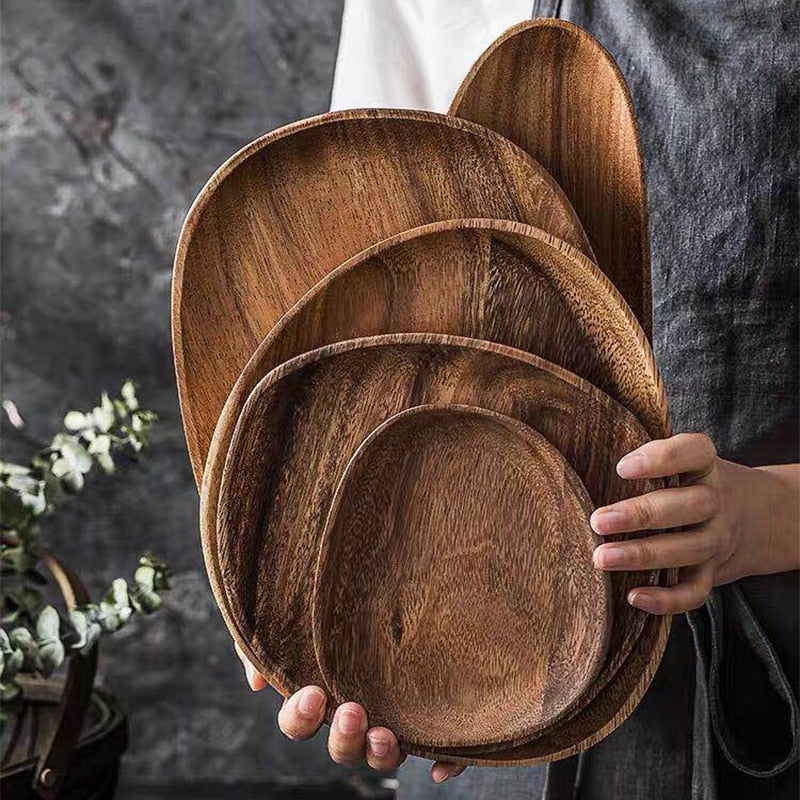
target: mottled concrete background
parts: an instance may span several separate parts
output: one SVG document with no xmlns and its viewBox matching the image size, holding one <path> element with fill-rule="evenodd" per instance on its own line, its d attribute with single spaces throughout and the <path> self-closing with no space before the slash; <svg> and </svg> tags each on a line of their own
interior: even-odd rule
<svg viewBox="0 0 800 800">
<path fill-rule="evenodd" d="M 191 201 L 213 169 L 233 151 L 267 129 L 327 109 L 342 0 L 2 0 L 2 394 L 16 402 L 28 426 L 22 435 L 3 427 L 5 455 L 19 458 L 56 431 L 67 408 L 89 406 L 103 388 L 114 388 L 128 375 L 140 381 L 143 401 L 161 415 L 150 454 L 140 468 L 127 469 L 115 478 L 94 481 L 58 523 L 52 537 L 66 559 L 84 568 L 92 591 L 99 592 L 118 572 L 128 574 L 137 554 L 151 546 L 176 566 L 177 576 L 165 612 L 125 631 L 102 649 L 102 679 L 130 710 L 132 740 L 124 772 L 125 783 L 330 780 L 344 774 L 326 758 L 323 739 L 296 745 L 282 738 L 273 724 L 277 698 L 249 694 L 207 585 L 197 533 L 197 498 L 183 441 L 173 377 L 169 327 L 171 261 L 179 225 Z"/>
</svg>

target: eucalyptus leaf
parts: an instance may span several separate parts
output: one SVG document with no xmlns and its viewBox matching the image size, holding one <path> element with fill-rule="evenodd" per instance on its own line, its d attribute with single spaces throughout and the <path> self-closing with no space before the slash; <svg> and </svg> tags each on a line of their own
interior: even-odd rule
<svg viewBox="0 0 800 800">
<path fill-rule="evenodd" d="M 40 642 L 59 637 L 60 627 L 60 618 L 58 613 L 52 605 L 47 605 L 42 609 L 37 618 L 36 625 L 36 638 Z"/>
<path fill-rule="evenodd" d="M 30 468 L 17 464 L 9 462 L 4 462 L 0 461 L 0 477 L 19 474 L 30 474 Z"/>
<path fill-rule="evenodd" d="M 79 431 L 90 426 L 91 424 L 91 418 L 79 411 L 69 411 L 64 418 L 64 425 L 67 430 L 74 431 Z"/>
<path fill-rule="evenodd" d="M 58 450 L 61 458 L 71 465 L 72 469 L 84 474 L 90 471 L 92 465 L 92 461 L 91 457 L 86 449 L 75 437 L 64 434 L 58 434 L 53 441 L 53 449 Z"/>
<path fill-rule="evenodd" d="M 136 394 L 136 386 L 134 382 L 130 380 L 126 380 L 122 385 L 120 391 L 121 397 L 129 410 L 134 411 L 139 408 L 139 403 Z"/>
<path fill-rule="evenodd" d="M 106 434 L 102 434 L 95 436 L 88 446 L 87 450 L 92 455 L 109 454 L 110 452 L 112 440 L 110 436 Z"/>
</svg>

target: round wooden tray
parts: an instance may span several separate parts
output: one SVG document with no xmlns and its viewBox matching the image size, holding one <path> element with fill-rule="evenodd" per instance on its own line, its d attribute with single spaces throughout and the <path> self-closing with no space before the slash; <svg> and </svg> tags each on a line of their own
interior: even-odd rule
<svg viewBox="0 0 800 800">
<path fill-rule="evenodd" d="M 564 188 L 584 227 L 599 264 L 629 304 L 648 336 L 651 332 L 652 303 L 646 193 L 640 141 L 635 112 L 625 80 L 611 55 L 585 30 L 564 20 L 540 19 L 523 22 L 502 34 L 479 58 L 457 91 L 448 113 L 481 124 L 506 136 L 540 161 Z"/>
<path fill-rule="evenodd" d="M 591 555 L 598 541 L 588 523 L 593 507 L 584 487 L 561 455 L 541 435 L 517 420 L 475 407 L 445 404 L 412 407 L 383 421 L 359 446 L 339 480 L 321 542 L 313 596 L 314 648 L 326 684 L 336 702 L 357 701 L 365 707 L 371 725 L 387 725 L 402 743 L 450 747 L 523 742 L 573 708 L 602 667 L 612 623 L 608 574 L 594 569 Z"/>
<path fill-rule="evenodd" d="M 427 112 L 372 109 L 325 114 L 275 130 L 246 146 L 220 167 L 197 197 L 184 222 L 175 257 L 172 305 L 173 350 L 184 428 L 195 477 L 199 486 L 211 435 L 225 401 L 242 368 L 275 323 L 309 288 L 348 258 L 383 238 L 435 220 L 470 217 L 506 218 L 531 223 L 591 256 L 590 248 L 573 209 L 552 177 L 524 151 L 495 133 L 469 122 Z"/>
<path fill-rule="evenodd" d="M 205 559 L 218 571 L 225 594 L 221 609 L 233 636 L 260 672 L 285 695 L 303 685 L 323 683 L 313 651 L 310 623 L 312 580 L 320 538 L 338 477 L 361 441 L 385 418 L 410 406 L 429 403 L 471 404 L 514 417 L 535 429 L 562 453 L 585 486 L 595 506 L 656 489 L 662 482 L 621 480 L 613 467 L 619 458 L 649 438 L 632 415 L 590 384 L 536 356 L 496 344 L 440 335 L 400 334 L 338 343 L 295 358 L 272 371 L 253 391 L 239 419 L 224 469 L 217 520 L 218 534 L 209 544 Z M 609 653 L 599 677 L 615 673 L 613 661 L 624 659 L 641 631 L 647 615 L 626 603 L 627 590 L 657 580 L 655 573 L 612 573 L 611 578 L 614 615 Z"/>
</svg>

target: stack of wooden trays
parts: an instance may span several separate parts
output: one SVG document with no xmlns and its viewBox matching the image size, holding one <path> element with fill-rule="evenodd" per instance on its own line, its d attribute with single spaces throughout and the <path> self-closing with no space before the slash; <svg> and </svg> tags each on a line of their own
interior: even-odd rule
<svg viewBox="0 0 800 800">
<path fill-rule="evenodd" d="M 201 538 L 213 591 L 235 641 L 260 672 L 285 695 L 312 683 L 326 688 L 333 702 L 360 701 L 371 721 L 394 729 L 406 752 L 463 763 L 497 765 L 551 761 L 589 747 L 619 725 L 640 701 L 659 663 L 671 622 L 632 608 L 626 594 L 636 586 L 674 583 L 673 572 L 600 572 L 591 565 L 596 539 L 587 521 L 594 508 L 658 488 L 659 481 L 622 481 L 614 469 L 620 457 L 650 439 L 669 435 L 667 404 L 650 345 L 650 276 L 646 205 L 638 131 L 627 88 L 613 60 L 587 33 L 567 23 L 547 19 L 516 26 L 494 43 L 469 72 L 447 116 L 419 111 L 363 110 L 326 114 L 283 127 L 252 142 L 219 167 L 187 215 L 176 254 L 173 299 L 174 353 L 185 433 L 201 496 Z"/>
</svg>

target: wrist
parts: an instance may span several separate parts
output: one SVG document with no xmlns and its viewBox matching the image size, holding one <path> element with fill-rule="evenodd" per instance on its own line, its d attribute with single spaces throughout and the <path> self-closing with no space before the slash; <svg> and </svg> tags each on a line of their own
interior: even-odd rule
<svg viewBox="0 0 800 800">
<path fill-rule="evenodd" d="M 771 556 L 770 573 L 800 569 L 800 464 L 761 467 L 754 470 L 766 478 L 770 484 L 768 514 L 769 512 L 769 545 L 767 549 Z"/>
<path fill-rule="evenodd" d="M 767 574 L 800 569 L 800 466 L 792 465 L 749 468 L 723 461 L 726 468 L 741 472 L 739 479 L 732 482 L 732 489 L 737 495 L 734 507 L 739 509 L 734 525 L 736 531 L 737 547 L 730 566 L 733 579 L 750 575 Z"/>
</svg>

